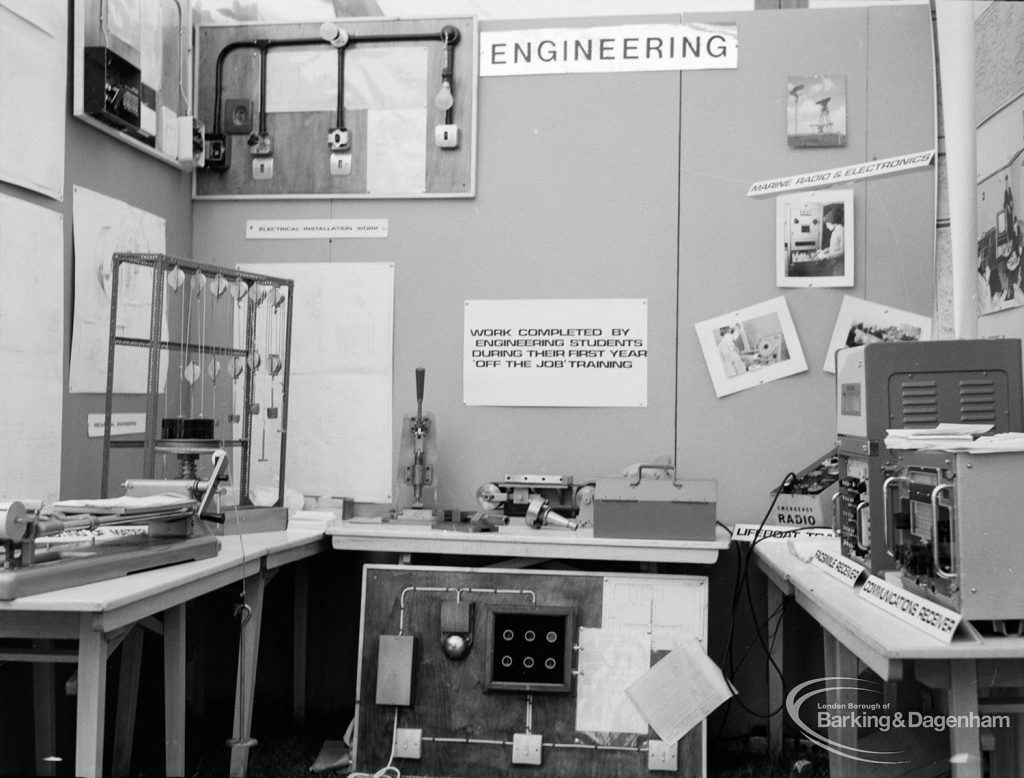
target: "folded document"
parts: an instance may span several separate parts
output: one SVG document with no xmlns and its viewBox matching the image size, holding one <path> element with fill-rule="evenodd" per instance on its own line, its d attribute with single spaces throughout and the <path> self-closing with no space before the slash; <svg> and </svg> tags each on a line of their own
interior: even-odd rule
<svg viewBox="0 0 1024 778">
<path fill-rule="evenodd" d="M 932 428 L 924 429 L 917 428 L 889 429 L 884 442 L 886 447 L 891 450 L 904 449 L 919 449 L 974 453 L 1024 451 L 1024 433 L 1016 432 L 999 433 L 994 435 L 986 435 L 993 425 L 980 425 L 945 423 Z"/>
</svg>

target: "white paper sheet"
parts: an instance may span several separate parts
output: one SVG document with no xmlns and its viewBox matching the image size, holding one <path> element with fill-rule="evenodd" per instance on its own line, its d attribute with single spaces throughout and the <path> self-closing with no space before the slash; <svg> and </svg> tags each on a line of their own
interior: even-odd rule
<svg viewBox="0 0 1024 778">
<path fill-rule="evenodd" d="M 422 194 L 426 187 L 426 148 L 424 141 L 426 130 L 426 111 L 422 109 L 369 110 L 367 118 L 367 132 L 369 138 L 367 168 L 367 191 L 376 194 Z"/>
<path fill-rule="evenodd" d="M 307 496 L 345 496 L 361 502 L 390 503 L 392 486 L 392 377 L 394 266 L 389 263 L 252 263 L 238 266 L 241 270 L 294 280 L 291 359 L 289 383 L 286 486 Z M 263 474 L 256 466 L 251 473 L 253 484 L 276 476 L 276 467 Z"/>
<path fill-rule="evenodd" d="M 681 644 L 655 664 L 645 675 L 628 687 L 627 693 L 660 739 L 670 744 L 676 742 L 734 694 L 721 670 L 704 652 L 695 639 Z"/>
<path fill-rule="evenodd" d="M 704 578 L 671 580 L 617 577 L 604 579 L 602 628 L 611 629 L 641 628 L 651 632 L 651 648 L 656 651 L 668 650 L 682 642 L 691 639 L 704 640 L 707 620 L 707 584 Z"/>
<path fill-rule="evenodd" d="M 6 495 L 50 501 L 58 497 L 60 484 L 63 376 L 64 292 L 64 259 L 63 218 L 60 213 L 0 194 L 0 275 L 5 281 L 0 287 L 0 362 L 3 366 L 3 379 L 0 383 L 0 440 L 4 441 L 6 455 L 0 458 L 0 486 Z"/>
<path fill-rule="evenodd" d="M 165 219 L 110 197 L 76 186 L 74 190 L 75 299 L 69 391 L 73 393 L 106 393 L 107 361 L 110 332 L 111 277 L 112 255 L 116 252 L 165 253 Z M 119 283 L 118 335 L 148 339 L 151 307 L 152 277 L 150 269 L 132 265 L 124 265 Z M 120 393 L 144 393 L 147 388 L 148 349 L 119 349 L 116 356 L 114 390 Z M 161 388 L 166 374 L 161 368 Z M 166 317 L 161 326 L 166 327 Z"/>
<path fill-rule="evenodd" d="M 427 99 L 428 51 L 420 45 L 384 48 L 348 49 L 345 55 L 345 75 L 344 106 L 345 110 L 398 109 L 426 109 Z M 335 112 L 337 107 L 337 50 L 321 48 L 315 51 L 275 50 L 268 55 L 267 113 L 292 112 Z"/>
<path fill-rule="evenodd" d="M 626 688 L 642 676 L 650 667 L 651 643 L 649 630 L 644 628 L 600 629 L 580 627 L 579 638 L 576 720 L 575 730 L 584 732 L 647 734 L 648 725 L 639 710 L 626 694 Z"/>
<path fill-rule="evenodd" d="M 68 4 L 63 0 L 0 0 L 0 97 L 0 150 L 0 179 L 61 201 L 64 193 L 65 109 L 67 66 Z"/>
<path fill-rule="evenodd" d="M 463 394 L 466 405 L 499 406 L 596 407 L 644 407 L 647 403 L 648 340 L 647 335 L 648 307 L 646 299 L 603 299 L 536 299 L 466 300 L 464 313 Z"/>
</svg>

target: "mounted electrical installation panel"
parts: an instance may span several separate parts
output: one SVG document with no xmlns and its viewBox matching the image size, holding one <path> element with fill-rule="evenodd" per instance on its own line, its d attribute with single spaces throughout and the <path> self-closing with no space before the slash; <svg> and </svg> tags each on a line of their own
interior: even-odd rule
<svg viewBox="0 0 1024 778">
<path fill-rule="evenodd" d="M 192 4 L 178 0 L 74 0 L 73 111 L 76 117 L 158 159 L 183 169 L 192 168 L 200 149 L 193 142 L 198 129 L 192 105 Z"/>
<path fill-rule="evenodd" d="M 702 577 L 501 569 L 368 565 L 364 569 L 353 767 L 372 774 L 388 767 L 404 775 L 511 776 L 528 767 L 537 776 L 704 775 L 705 731 L 701 722 L 671 742 L 660 739 L 625 691 L 683 643 L 703 645 L 706 641 L 707 579 Z M 678 690 L 666 691 L 682 700 L 689 695 Z"/>
<path fill-rule="evenodd" d="M 1024 431 L 1024 405 L 1021 366 L 1021 341 L 1017 339 L 906 342 L 878 342 L 836 351 L 836 396 L 839 474 L 839 490 L 834 499 L 834 521 L 841 540 L 842 553 L 875 574 L 897 568 L 895 549 L 902 546 L 904 529 L 887 523 L 883 509 L 886 480 L 897 473 L 896 457 L 884 444 L 888 429 L 933 428 L 941 423 L 990 424 L 992 433 Z"/>
<path fill-rule="evenodd" d="M 203 162 L 194 175 L 194 197 L 199 199 L 294 196 L 304 197 L 465 197 L 475 195 L 475 144 L 478 29 L 474 18 L 386 19 L 347 18 L 316 23 L 201 25 L 197 28 L 196 112 L 204 127 Z"/>
</svg>

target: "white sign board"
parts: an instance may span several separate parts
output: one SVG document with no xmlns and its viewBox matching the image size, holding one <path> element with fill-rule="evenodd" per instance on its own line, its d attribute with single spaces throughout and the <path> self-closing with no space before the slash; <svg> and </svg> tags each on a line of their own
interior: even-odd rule
<svg viewBox="0 0 1024 778">
<path fill-rule="evenodd" d="M 487 31 L 481 33 L 480 76 L 489 76 L 717 69 L 735 69 L 738 65 L 738 36 L 736 23 L 698 24 L 625 25 L 578 28 L 552 28 Z"/>
<path fill-rule="evenodd" d="M 307 496 L 351 498 L 357 502 L 390 503 L 392 498 L 392 396 L 394 264 L 372 262 L 285 262 L 240 264 L 238 269 L 294 280 L 293 334 L 290 365 L 286 486 Z M 262 474 L 253 467 L 252 483 Z"/>
<path fill-rule="evenodd" d="M 326 239 L 359 238 L 386 238 L 388 234 L 388 219 L 289 219 L 279 220 L 253 219 L 246 222 L 246 239 Z"/>
<path fill-rule="evenodd" d="M 138 434 L 145 434 L 146 413 L 112 413 L 111 417 L 110 432 L 111 436 Z M 88 413 L 87 418 L 87 437 L 103 437 L 105 428 L 105 413 Z"/>
<path fill-rule="evenodd" d="M 935 156 L 934 149 L 880 160 L 867 161 L 862 163 L 756 182 L 750 186 L 747 196 L 753 197 L 812 188 L 820 188 L 857 180 L 891 175 L 930 166 Z"/>
<path fill-rule="evenodd" d="M 465 302 L 463 392 L 466 405 L 490 406 L 607 407 L 643 407 L 647 406 L 647 299 L 548 299 L 544 300 L 473 300 Z"/>
<path fill-rule="evenodd" d="M 735 524 L 733 528 L 731 539 L 737 542 L 761 542 L 767 540 L 788 540 L 794 538 L 830 538 L 835 537 L 835 533 L 832 529 L 812 527 L 799 527 L 787 528 L 775 526 L 763 526 L 752 524 Z"/>
<path fill-rule="evenodd" d="M 845 558 L 840 554 L 834 554 L 822 548 L 818 548 L 812 560 L 812 565 L 822 570 L 827 574 L 851 588 L 855 586 L 865 571 L 862 566 Z"/>
<path fill-rule="evenodd" d="M 860 597 L 910 625 L 949 644 L 961 620 L 962 615 L 875 576 L 869 576 L 861 588 Z"/>
</svg>

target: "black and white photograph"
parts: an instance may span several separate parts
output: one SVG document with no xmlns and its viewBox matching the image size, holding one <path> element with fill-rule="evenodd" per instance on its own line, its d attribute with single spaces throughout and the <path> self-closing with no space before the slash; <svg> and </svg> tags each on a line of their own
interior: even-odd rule
<svg viewBox="0 0 1024 778">
<path fill-rule="evenodd" d="M 846 78 L 841 75 L 816 76 L 790 76 L 786 83 L 788 101 L 787 122 L 788 146 L 796 148 L 837 147 L 846 145 L 847 121 Z"/>
<path fill-rule="evenodd" d="M 757 386 L 804 371 L 808 367 L 784 296 L 737 311 L 697 323 L 696 330 L 716 394 L 720 397 Z"/>
<path fill-rule="evenodd" d="M 846 294 L 843 299 L 822 369 L 829 373 L 835 373 L 835 353 L 838 349 L 878 342 L 905 342 L 931 340 L 932 321 L 930 317 L 875 303 Z"/>
<path fill-rule="evenodd" d="M 853 218 L 854 193 L 852 189 L 836 190 L 816 190 L 779 196 L 776 200 L 777 241 L 776 262 L 777 287 L 853 287 L 855 262 Z"/>
<path fill-rule="evenodd" d="M 1021 258 L 1024 253 L 1024 225 L 1022 221 L 1021 205 L 1014 200 L 1015 192 L 1021 194 L 1024 183 L 1022 172 L 1023 149 L 1019 136 L 1016 141 L 1017 148 L 1007 147 L 1011 155 L 1008 162 L 980 180 L 978 186 L 978 219 L 977 292 L 979 313 L 983 315 L 1024 306 L 1024 293 L 1022 289 Z"/>
</svg>

